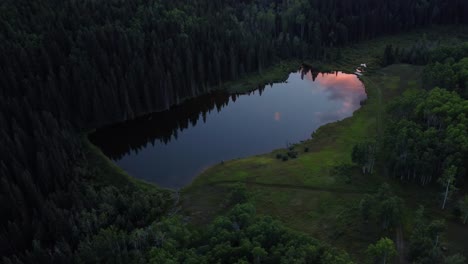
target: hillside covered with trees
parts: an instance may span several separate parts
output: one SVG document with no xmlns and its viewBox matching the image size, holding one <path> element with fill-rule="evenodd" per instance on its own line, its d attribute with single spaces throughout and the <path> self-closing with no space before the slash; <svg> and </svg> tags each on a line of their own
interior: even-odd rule
<svg viewBox="0 0 468 264">
<path fill-rule="evenodd" d="M 235 256 L 250 262 L 288 262 L 295 258 L 316 263 L 350 263 L 348 256 L 304 235 L 299 235 L 268 217 L 257 217 L 251 205 L 239 205 L 229 214 L 218 219 L 203 232 L 186 228 L 181 220 L 167 219 L 175 200 L 172 193 L 130 181 L 123 184 L 101 180 L 118 176 L 98 166 L 91 160 L 82 139 L 83 134 L 97 127 L 167 108 L 188 98 L 203 94 L 250 73 L 261 72 L 282 60 L 301 59 L 329 61 L 342 59 L 338 48 L 385 34 L 394 34 L 436 24 L 463 24 L 468 22 L 468 2 L 461 0 L 395 0 L 391 1 L 361 0 L 291 0 L 201 1 L 119 0 L 5 0 L 0 3 L 0 191 L 0 255 L 3 263 L 94 263 L 159 262 L 164 257 L 192 263 L 223 261 L 231 262 Z M 441 50 L 423 63 L 431 63 L 426 69 L 424 82 L 428 91 L 406 95 L 395 103 L 391 114 L 393 122 L 385 142 L 391 174 L 406 180 L 416 180 L 424 184 L 444 175 L 440 183 L 448 188 L 466 175 L 467 138 L 467 45 L 455 51 Z M 388 62 L 403 60 L 403 56 L 390 50 L 387 54 Z"/>
</svg>

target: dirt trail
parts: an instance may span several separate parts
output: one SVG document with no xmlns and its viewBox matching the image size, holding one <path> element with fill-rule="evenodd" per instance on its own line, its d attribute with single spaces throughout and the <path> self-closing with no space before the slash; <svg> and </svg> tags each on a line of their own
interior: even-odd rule
<svg viewBox="0 0 468 264">
<path fill-rule="evenodd" d="M 212 186 L 213 186 L 221 184 L 232 183 L 244 183 L 248 185 L 254 185 L 264 187 L 278 188 L 287 189 L 306 190 L 313 191 L 332 192 L 337 193 L 358 194 L 373 193 L 376 191 L 374 190 L 354 190 L 342 188 L 337 188 L 329 187 L 331 188 L 323 187 L 318 187 L 298 185 L 284 184 L 276 184 L 262 183 L 250 181 L 232 181 L 227 180 L 223 181 L 219 181 L 208 184 Z"/>
<path fill-rule="evenodd" d="M 180 190 L 178 189 L 174 191 L 172 195 L 173 195 L 173 200 L 174 200 L 172 208 L 169 213 L 170 216 L 177 214 L 181 209 L 180 202 L 181 195 L 180 194 Z"/>
<path fill-rule="evenodd" d="M 396 244 L 398 255 L 398 259 L 397 263 L 401 264 L 405 264 L 408 263 L 405 257 L 406 255 L 405 241 L 404 240 L 402 227 L 400 225 L 396 230 Z"/>
</svg>

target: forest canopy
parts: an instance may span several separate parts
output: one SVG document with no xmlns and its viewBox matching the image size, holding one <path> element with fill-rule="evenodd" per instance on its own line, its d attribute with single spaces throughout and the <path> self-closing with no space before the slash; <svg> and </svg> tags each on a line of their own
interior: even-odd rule
<svg viewBox="0 0 468 264">
<path fill-rule="evenodd" d="M 439 48 L 430 52 L 428 56 L 431 62 L 425 68 L 423 74 L 423 85 L 426 90 L 409 90 L 389 105 L 390 123 L 387 127 L 384 152 L 392 175 L 399 177 L 401 180 L 416 181 L 424 185 L 429 183 L 436 179 L 452 166 L 456 167 L 455 178 L 463 179 L 468 169 L 466 161 L 468 154 L 468 101 L 465 96 L 467 80 L 465 75 L 467 71 L 466 59 L 468 55 L 468 44 L 464 43 L 458 46 L 450 48 Z"/>
<path fill-rule="evenodd" d="M 110 173 L 97 167 L 89 160 L 81 138 L 83 133 L 99 126 L 134 117 L 140 114 L 166 109 L 186 98 L 202 94 L 249 73 L 258 72 L 283 59 L 334 60 L 331 49 L 386 34 L 392 34 L 434 24 L 459 24 L 468 22 L 468 2 L 464 0 L 384 0 L 303 0 L 191 1 L 133 0 L 3 0 L 0 4 L 0 165 L 0 254 L 4 263 L 70 263 L 77 258 L 85 262 L 96 258 L 94 250 L 123 247 L 129 251 L 111 255 L 141 260 L 149 256 L 130 250 L 145 246 L 146 241 L 138 236 L 169 227 L 163 219 L 173 202 L 169 191 L 148 191 L 134 184 L 123 185 L 98 182 L 98 175 Z M 425 141 L 389 146 L 393 171 L 397 176 L 413 178 L 425 183 L 431 175 L 422 173 L 430 167 L 437 173 L 451 164 L 458 167 L 457 174 L 467 170 L 461 159 L 466 155 L 466 136 L 461 133 L 466 126 L 466 81 L 466 60 L 453 56 L 453 60 L 437 62 L 428 68 L 427 84 L 445 86 L 448 90 L 461 91 L 460 95 L 440 89 L 425 92 L 413 102 L 400 101 L 400 107 L 406 107 L 401 121 L 395 121 L 394 130 L 405 131 L 402 137 L 387 139 L 399 143 L 424 135 Z M 248 205 L 235 208 L 243 212 L 232 213 L 230 217 L 246 217 L 257 221 L 247 223 L 239 237 L 233 237 L 232 219 L 221 218 L 210 226 L 209 232 L 227 236 L 230 242 L 210 251 L 199 241 L 183 241 L 194 235 L 179 223 L 174 223 L 176 230 L 168 230 L 181 241 L 166 241 L 164 250 L 145 247 L 153 261 L 167 254 L 181 260 L 189 256 L 223 261 L 227 253 L 248 251 L 247 260 L 263 259 L 268 252 L 276 259 L 292 257 L 296 254 L 325 263 L 347 263 L 347 256 L 338 253 L 331 255 L 329 249 L 306 237 L 291 238 L 291 232 L 269 218 L 255 218 Z M 447 81 L 432 73 L 442 66 L 457 73 Z M 428 160 L 420 160 L 412 154 L 415 149 L 425 149 Z M 451 143 L 443 147 L 430 141 L 438 136 Z M 440 100 L 447 100 L 453 104 L 454 111 L 440 106 Z M 442 161 L 433 154 L 440 150 L 446 155 Z M 193 255 L 197 250 L 206 254 Z"/>
</svg>

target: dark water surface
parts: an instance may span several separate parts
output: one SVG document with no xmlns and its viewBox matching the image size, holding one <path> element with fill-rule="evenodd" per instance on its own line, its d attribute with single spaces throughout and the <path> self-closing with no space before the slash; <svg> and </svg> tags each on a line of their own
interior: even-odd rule
<svg viewBox="0 0 468 264">
<path fill-rule="evenodd" d="M 189 183 L 204 169 L 221 161 L 269 152 L 274 149 L 286 147 L 286 143 L 294 143 L 310 138 L 312 132 L 322 125 L 349 117 L 366 97 L 364 87 L 356 75 L 338 72 L 334 73 L 314 74 L 310 72 L 291 73 L 286 83 L 278 83 L 245 95 L 230 95 L 220 92 L 199 97 L 186 102 L 167 111 L 156 113 L 118 124 L 99 129 L 90 136 L 91 141 L 122 168 L 135 177 L 169 188 L 181 188 Z"/>
</svg>

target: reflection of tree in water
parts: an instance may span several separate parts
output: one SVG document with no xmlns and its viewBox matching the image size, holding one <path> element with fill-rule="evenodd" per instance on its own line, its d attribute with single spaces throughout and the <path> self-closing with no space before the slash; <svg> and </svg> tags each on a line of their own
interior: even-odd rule
<svg viewBox="0 0 468 264">
<path fill-rule="evenodd" d="M 172 139 L 177 139 L 178 133 L 186 129 L 190 126 L 195 126 L 200 119 L 206 122 L 207 114 L 215 109 L 219 112 L 224 107 L 228 105 L 230 101 L 235 102 L 239 95 L 232 95 L 222 92 L 216 92 L 188 100 L 180 105 L 172 107 L 166 111 L 154 113 L 142 116 L 132 120 L 112 125 L 99 129 L 94 133 L 90 135 L 90 140 L 95 144 L 100 147 L 105 154 L 110 158 L 116 160 L 120 159 L 132 150 L 137 151 L 143 148 L 149 143 L 153 145 L 158 141 L 167 144 Z M 256 90 L 261 94 L 265 87 Z"/>
<path fill-rule="evenodd" d="M 320 71 L 314 68 L 304 65 L 303 66 L 300 70 L 301 75 L 301 79 L 304 80 L 304 77 L 310 73 L 311 77 L 312 77 L 312 81 L 315 81 L 318 76 L 321 72 L 322 75 L 335 74 L 336 76 L 340 73 L 337 71 L 330 71 L 328 72 Z"/>
</svg>

